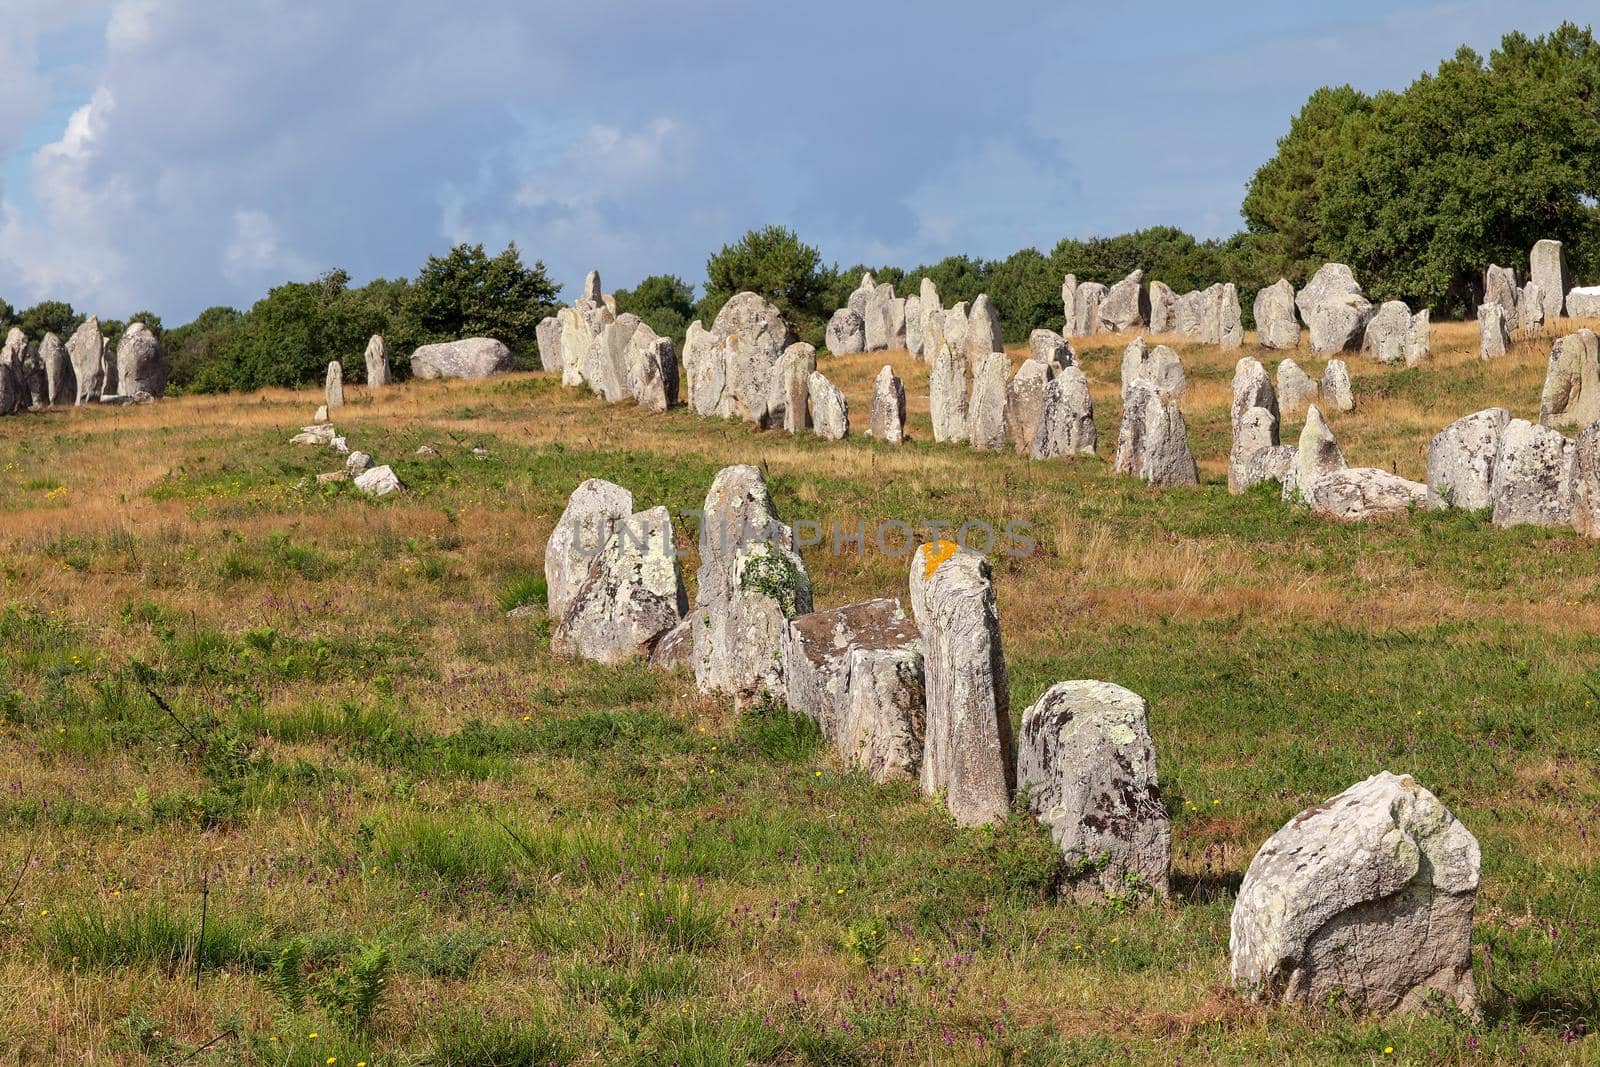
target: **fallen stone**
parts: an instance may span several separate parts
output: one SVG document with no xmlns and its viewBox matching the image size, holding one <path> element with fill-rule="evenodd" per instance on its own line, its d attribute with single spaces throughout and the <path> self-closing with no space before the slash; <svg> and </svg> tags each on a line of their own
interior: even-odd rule
<svg viewBox="0 0 1600 1067">
<path fill-rule="evenodd" d="M 574 596 L 620 523 L 633 515 L 633 497 L 627 489 L 608 481 L 592 478 L 584 481 L 574 490 L 546 543 L 544 562 L 547 604 L 550 616 L 558 623 L 563 619 Z"/>
<path fill-rule="evenodd" d="M 289 443 L 329 447 L 337 435 L 334 426 L 328 423 L 318 423 L 302 427 L 300 432 L 293 437 Z"/>
<path fill-rule="evenodd" d="M 1243 491 L 1263 482 L 1278 482 L 1287 491 L 1295 482 L 1295 465 L 1298 450 L 1294 445 L 1280 445 L 1258 448 L 1249 458 L 1240 480 Z M 1262 409 L 1251 409 L 1258 412 Z"/>
<path fill-rule="evenodd" d="M 1426 504 L 1427 486 L 1376 468 L 1345 468 L 1320 477 L 1308 486 L 1298 486 L 1303 498 L 1312 511 L 1324 517 L 1348 521 L 1357 521 L 1415 510 Z"/>
<path fill-rule="evenodd" d="M 869 434 L 877 440 L 892 444 L 903 444 L 906 413 L 904 383 L 894 374 L 891 366 L 885 364 L 875 379 L 873 398 L 870 411 Z"/>
<path fill-rule="evenodd" d="M 1572 442 L 1558 431 L 1516 418 L 1507 421 L 1502 433 L 1491 482 L 1492 520 L 1496 527 L 1519 525 L 1566 526 L 1572 521 L 1572 495 L 1571 476 Z"/>
<path fill-rule="evenodd" d="M 489 338 L 470 338 L 462 340 L 421 346 L 411 355 L 411 372 L 413 377 L 420 380 L 449 379 L 475 380 L 508 373 L 513 369 L 513 357 L 508 347 L 500 341 Z"/>
<path fill-rule="evenodd" d="M 811 371 L 808 381 L 808 397 L 814 434 L 825 440 L 835 441 L 844 439 L 849 433 L 848 404 L 843 392 L 820 371 Z"/>
<path fill-rule="evenodd" d="M 346 457 L 346 471 L 352 475 L 360 474 L 371 468 L 373 464 L 372 457 L 367 453 L 360 451 L 353 451 Z"/>
<path fill-rule="evenodd" d="M 693 659 L 693 635 L 691 619 L 685 618 L 659 639 L 651 653 L 649 662 L 651 667 L 660 670 L 670 670 L 679 666 L 692 667 Z"/>
<path fill-rule="evenodd" d="M 371 496 L 380 497 L 401 491 L 404 487 L 395 472 L 387 465 L 370 468 L 354 478 L 354 487 Z"/>
<path fill-rule="evenodd" d="M 1492 481 L 1504 431 L 1510 419 L 1509 412 L 1502 408 L 1490 408 L 1458 419 L 1432 438 L 1427 455 L 1427 481 L 1430 505 L 1436 507 L 1449 506 L 1471 511 L 1493 507 Z"/>
<path fill-rule="evenodd" d="M 315 476 L 316 484 L 323 485 L 347 481 L 352 478 L 352 473 L 347 470 L 340 470 L 329 472 L 320 473 Z"/>
<path fill-rule="evenodd" d="M 619 523 L 573 596 L 551 639 L 552 650 L 610 665 L 651 655 L 656 643 L 686 616 L 687 602 L 668 508 L 658 507 L 633 515 Z"/>
<path fill-rule="evenodd" d="M 1171 853 L 1171 825 L 1160 795 L 1155 748 L 1148 727 L 1149 704 L 1140 696 L 1120 686 L 1100 681 L 1058 681 L 1023 713 L 1018 742 L 1017 770 L 1018 788 L 1041 823 L 1048 827 L 1067 864 L 1063 890 L 1079 902 L 1125 899 L 1144 894 L 1167 896 Z"/>
</svg>

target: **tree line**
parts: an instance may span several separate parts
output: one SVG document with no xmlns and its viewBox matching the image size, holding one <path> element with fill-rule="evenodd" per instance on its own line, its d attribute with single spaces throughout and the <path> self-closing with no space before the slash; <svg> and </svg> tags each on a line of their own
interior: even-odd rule
<svg viewBox="0 0 1600 1067">
<path fill-rule="evenodd" d="M 723 303 L 737 291 L 754 290 L 773 302 L 803 338 L 821 347 L 826 322 L 868 271 L 903 295 L 916 292 L 922 276 L 933 279 L 946 306 L 987 292 L 999 313 L 1006 342 L 1021 343 L 1034 328 L 1062 328 L 1061 281 L 1067 273 L 1108 284 L 1139 268 L 1181 292 L 1229 280 L 1239 287 L 1247 327 L 1254 293 L 1282 277 L 1302 285 L 1324 261 L 1348 263 L 1372 300 L 1401 299 L 1442 319 L 1470 316 L 1481 299 L 1484 270 L 1491 262 L 1526 270 L 1529 248 L 1543 237 L 1563 240 L 1575 278 L 1600 283 L 1600 50 L 1591 29 L 1568 23 L 1542 37 L 1508 33 L 1487 59 L 1465 47 L 1403 90 L 1366 95 L 1348 85 L 1317 89 L 1292 119 L 1274 154 L 1248 181 L 1241 208 L 1246 228 L 1225 240 L 1201 239 L 1166 225 L 1108 237 L 1064 238 L 1047 253 L 1028 247 L 1000 260 L 958 255 L 917 266 L 824 264 L 820 251 L 783 226 L 757 229 L 710 255 L 699 287 L 674 275 L 654 275 L 614 294 L 619 306 L 680 343 L 696 317 L 709 326 Z M 374 332 L 386 336 L 397 373 L 405 375 L 411 350 L 421 344 L 483 334 L 503 340 L 526 368 L 536 365 L 536 325 L 558 309 L 561 290 L 540 260 L 526 265 L 515 243 L 491 257 L 481 245 L 461 245 L 427 260 L 415 278 L 378 279 L 355 289 L 342 269 L 274 288 L 247 310 L 213 306 L 185 325 L 165 330 L 159 317 L 147 311 L 130 316 L 160 333 L 172 364 L 172 387 L 200 393 L 319 382 L 329 361 L 342 360 L 352 381 L 365 371 L 359 355 Z M 65 339 L 84 318 L 68 304 L 52 300 L 19 312 L 0 300 L 0 327 L 18 325 L 35 340 L 51 330 Z M 103 320 L 102 328 L 115 344 L 125 323 Z"/>
</svg>

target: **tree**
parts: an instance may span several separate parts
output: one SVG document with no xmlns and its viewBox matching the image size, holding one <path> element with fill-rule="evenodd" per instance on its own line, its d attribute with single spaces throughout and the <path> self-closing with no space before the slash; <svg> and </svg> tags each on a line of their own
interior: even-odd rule
<svg viewBox="0 0 1600 1067">
<path fill-rule="evenodd" d="M 457 245 L 443 257 L 431 256 L 399 303 L 399 331 L 406 346 L 478 336 L 494 337 L 507 345 L 517 355 L 529 359 L 536 350 L 536 329 L 539 321 L 555 311 L 559 290 L 548 277 L 542 260 L 526 268 L 514 242 L 493 259 L 487 256 L 482 245 Z"/>
<path fill-rule="evenodd" d="M 919 290 L 921 278 L 926 277 L 933 281 L 938 290 L 941 301 L 946 308 L 963 301 L 970 304 L 980 292 L 984 292 L 986 283 L 986 265 L 980 260 L 964 255 L 948 257 L 930 266 L 922 266 L 907 272 L 907 278 L 915 280 Z"/>
<path fill-rule="evenodd" d="M 653 275 L 647 277 L 631 290 L 619 289 L 613 294 L 617 302 L 619 312 L 635 314 L 658 334 L 681 344 L 694 311 L 694 288 L 675 275 Z"/>
<path fill-rule="evenodd" d="M 20 328 L 36 343 L 47 333 L 52 332 L 64 341 L 84 320 L 85 316 L 76 312 L 70 304 L 60 301 L 44 301 L 25 310 L 17 317 Z"/>
<path fill-rule="evenodd" d="M 1005 260 L 989 263 L 985 272 L 986 289 L 1000 318 L 1003 340 L 1009 343 L 1023 343 L 1035 328 L 1060 329 L 1063 317 L 1060 291 L 1062 275 L 1054 272 L 1049 261 L 1037 249 L 1027 248 L 1013 254 Z"/>
<path fill-rule="evenodd" d="M 795 233 L 780 226 L 770 226 L 758 231 L 751 230 L 735 244 L 727 245 L 708 259 L 705 292 L 697 313 L 708 326 L 726 301 L 739 292 L 751 291 L 770 301 L 797 332 L 823 323 L 833 310 L 823 305 L 823 278 L 818 250 L 801 242 Z"/>
</svg>

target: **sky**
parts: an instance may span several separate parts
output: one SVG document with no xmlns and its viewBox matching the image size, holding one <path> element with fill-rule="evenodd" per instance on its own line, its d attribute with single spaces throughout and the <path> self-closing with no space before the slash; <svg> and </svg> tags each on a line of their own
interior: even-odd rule
<svg viewBox="0 0 1600 1067">
<path fill-rule="evenodd" d="M 519 246 L 574 297 L 590 267 L 614 290 L 660 272 L 700 283 L 708 254 L 753 228 L 782 223 L 834 262 L 914 266 L 957 253 L 1000 258 L 1020 248 L 1168 223 L 1209 238 L 1236 232 L 1244 186 L 1311 91 L 1328 83 L 1399 89 L 1467 43 L 1486 55 L 1510 29 L 1543 34 L 1564 21 L 1594 22 L 1590 2 L 1345 0 L 1336 5 L 1158 0 L 1132 4 L 990 0 L 986 3 L 718 0 L 453 0 L 0 0 L 8 61 L 0 66 L 0 295 L 18 308 L 54 298 L 109 319 L 152 309 L 171 327 L 218 303 L 246 308 L 274 285 L 342 267 L 355 281 L 414 274 L 427 257 L 461 242 Z"/>
</svg>

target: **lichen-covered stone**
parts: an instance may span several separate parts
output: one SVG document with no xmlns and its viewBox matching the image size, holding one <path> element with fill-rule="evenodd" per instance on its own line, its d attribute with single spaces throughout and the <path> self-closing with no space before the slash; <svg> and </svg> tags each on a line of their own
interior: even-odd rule
<svg viewBox="0 0 1600 1067">
<path fill-rule="evenodd" d="M 1510 320 L 1500 304 L 1481 304 L 1477 311 L 1480 334 L 1479 358 L 1485 360 L 1503 357 L 1511 343 Z"/>
<path fill-rule="evenodd" d="M 1277 282 L 1258 291 L 1253 306 L 1258 345 L 1277 350 L 1293 350 L 1300 344 L 1300 328 L 1295 309 L 1295 289 L 1286 279 L 1280 278 Z"/>
<path fill-rule="evenodd" d="M 55 333 L 47 332 L 41 341 L 39 348 L 39 356 L 45 372 L 48 403 L 52 406 L 70 406 L 75 402 L 77 389 L 71 361 L 65 346 Z"/>
<path fill-rule="evenodd" d="M 133 322 L 126 328 L 117 346 L 118 392 L 129 397 L 145 392 L 154 398 L 164 396 L 169 371 L 166 355 L 157 336 L 143 322 Z"/>
<path fill-rule="evenodd" d="M 1285 499 L 1298 499 L 1301 486 L 1310 485 L 1322 477 L 1342 469 L 1346 466 L 1345 458 L 1336 439 L 1327 425 L 1317 405 L 1313 404 L 1308 407 L 1306 420 L 1295 451 L 1295 459 L 1288 476 L 1283 482 L 1283 495 Z"/>
<path fill-rule="evenodd" d="M 1153 334 L 1163 334 L 1173 332 L 1176 326 L 1177 295 L 1169 286 L 1158 280 L 1152 280 L 1148 288 L 1149 310 L 1149 328 Z"/>
<path fill-rule="evenodd" d="M 1391 300 L 1383 303 L 1367 323 L 1362 342 L 1362 352 L 1383 364 L 1393 364 L 1406 362 L 1406 343 L 1411 327 L 1411 311 L 1403 301 Z"/>
<path fill-rule="evenodd" d="M 1285 358 L 1279 365 L 1276 374 L 1277 381 L 1276 388 L 1280 416 L 1297 413 L 1319 397 L 1320 388 L 1316 380 L 1312 378 L 1292 359 Z"/>
<path fill-rule="evenodd" d="M 1010 364 L 1009 358 L 1002 352 L 991 352 L 980 359 L 974 376 L 969 411 L 968 438 L 973 448 L 997 451 L 1004 449 L 1007 433 L 1006 414 Z"/>
<path fill-rule="evenodd" d="M 1435 995 L 1471 1014 L 1476 1010 L 1470 943 L 1481 859 L 1477 841 L 1434 796 L 1410 777 L 1383 772 L 1294 817 L 1262 846 L 1245 874 L 1232 915 L 1230 943 L 1232 984 L 1251 999 L 1319 1005 L 1337 1001 L 1362 1012 L 1423 1011 Z"/>
<path fill-rule="evenodd" d="M 1124 393 L 1124 409 L 1119 435 L 1115 468 L 1121 472 L 1132 474 L 1155 486 L 1190 486 L 1199 484 L 1197 467 L 1188 445 L 1186 426 L 1175 398 L 1162 395 L 1153 383 L 1141 378 L 1132 382 Z"/>
<path fill-rule="evenodd" d="M 561 322 L 556 316 L 547 316 L 540 321 L 535 330 L 536 343 L 542 371 L 561 372 L 563 364 L 563 356 L 561 336 L 562 328 Z M 369 341 L 369 386 L 373 384 L 371 373 L 372 364 L 371 359 L 372 345 Z M 374 334 L 374 341 L 382 339 Z M 380 384 L 389 384 L 386 380 Z"/>
<path fill-rule="evenodd" d="M 1430 506 L 1450 506 L 1473 511 L 1489 508 L 1493 505 L 1492 488 L 1493 474 L 1505 428 L 1510 419 L 1509 412 L 1502 408 L 1490 408 L 1454 421 L 1431 440 L 1427 455 L 1427 481 Z"/>
<path fill-rule="evenodd" d="M 1349 267 L 1343 264 L 1329 263 L 1322 266 L 1304 288 L 1297 293 L 1295 303 L 1309 332 L 1311 350 L 1315 353 L 1331 353 L 1345 350 L 1359 343 L 1373 310 Z"/>
<path fill-rule="evenodd" d="M 1515 270 L 1490 264 L 1485 273 L 1485 282 L 1484 303 L 1498 303 L 1509 317 L 1517 312 L 1521 296 Z"/>
<path fill-rule="evenodd" d="M 1087 680 L 1058 682 L 1022 714 L 1017 762 L 1018 791 L 1027 796 L 1029 807 L 1050 830 L 1067 863 L 1064 890 L 1080 901 L 1121 899 L 1144 893 L 1167 896 L 1171 848 L 1171 825 L 1160 795 L 1155 750 L 1148 724 L 1149 704 L 1139 695 L 1111 683 Z"/>
<path fill-rule="evenodd" d="M 1043 408 L 1044 392 L 1052 376 L 1051 366 L 1032 358 L 1025 359 L 1008 384 L 1006 395 L 1005 429 L 1016 453 L 1024 455 L 1028 454 L 1035 438 Z"/>
<path fill-rule="evenodd" d="M 1141 327 L 1147 324 L 1149 308 L 1148 298 L 1144 290 L 1142 269 L 1137 269 L 1107 289 L 1099 308 L 1101 322 L 1106 330 L 1114 332 Z"/>
<path fill-rule="evenodd" d="M 711 331 L 720 341 L 726 364 L 723 402 L 726 413 L 766 429 L 773 424 L 766 403 L 769 393 L 769 379 L 782 354 L 795 339 L 788 325 L 774 305 L 753 292 L 741 292 L 728 300 L 714 320 Z"/>
<path fill-rule="evenodd" d="M 552 650 L 607 664 L 650 657 L 656 643 L 684 618 L 688 606 L 673 535 L 670 513 L 664 506 L 630 516 L 619 523 L 575 593 L 552 637 Z"/>
<path fill-rule="evenodd" d="M 1045 386 L 1038 426 L 1030 450 L 1031 458 L 1042 459 L 1073 455 L 1095 455 L 1096 433 L 1092 400 L 1086 376 L 1080 368 L 1073 366 L 1063 370 Z"/>
<path fill-rule="evenodd" d="M 1347 413 L 1355 410 L 1355 399 L 1347 364 L 1341 359 L 1331 359 L 1326 366 L 1321 380 L 1320 393 L 1323 403 L 1334 410 Z"/>
<path fill-rule="evenodd" d="M 337 361 L 331 361 L 327 368 L 325 379 L 325 405 L 330 409 L 343 406 L 344 402 L 342 367 L 341 363 Z"/>
<path fill-rule="evenodd" d="M 869 421 L 869 434 L 877 440 L 892 444 L 903 444 L 906 413 L 905 389 L 902 380 L 895 375 L 890 365 L 885 365 L 876 377 Z"/>
<path fill-rule="evenodd" d="M 842 391 L 820 371 L 813 370 L 808 377 L 808 399 L 813 431 L 821 439 L 833 441 L 842 440 L 849 435 L 849 418 L 847 401 Z"/>
<path fill-rule="evenodd" d="M 1549 358 L 1540 401 L 1540 423 L 1549 426 L 1572 426 L 1585 427 L 1600 417 L 1600 340 L 1590 329 L 1583 329 L 1554 341 Z"/>
<path fill-rule="evenodd" d="M 1572 443 L 1558 431 L 1520 419 L 1510 419 L 1502 432 L 1491 484 L 1493 524 L 1499 527 L 1518 525 L 1565 526 L 1571 522 L 1572 508 L 1571 467 Z"/>
<path fill-rule="evenodd" d="M 1065 338 L 1051 330 L 1037 329 L 1030 332 L 1029 345 L 1030 358 L 1043 363 L 1054 372 L 1077 364 L 1076 354 L 1071 345 Z"/>
<path fill-rule="evenodd" d="M 413 377 L 420 380 L 448 378 L 473 380 L 508 373 L 513 369 L 513 358 L 509 349 L 500 341 L 489 338 L 470 338 L 462 340 L 421 346 L 411 355 L 411 372 Z"/>
<path fill-rule="evenodd" d="M 547 605 L 551 619 L 560 622 L 578 588 L 586 578 L 593 562 L 599 557 L 618 525 L 633 514 L 633 495 L 623 487 L 604 480 L 591 478 L 584 481 L 573 491 L 546 544 L 544 563 Z"/>
<path fill-rule="evenodd" d="M 1592 423 L 1579 434 L 1572 446 L 1570 480 L 1572 500 L 1572 527 L 1579 535 L 1591 539 L 1600 538 L 1600 422 Z"/>
<path fill-rule="evenodd" d="M 920 632 L 895 598 L 885 598 L 804 614 L 789 620 L 783 632 L 782 660 L 788 706 L 815 719 L 824 737 L 849 759 L 853 760 L 878 726 L 888 727 L 889 733 L 923 738 L 922 645 Z M 914 660 L 913 693 L 888 694 L 865 678 L 861 678 L 863 701 L 875 691 L 889 697 L 889 708 L 857 708 L 858 720 L 852 724 L 851 696 L 853 667 L 870 670 L 882 665 L 871 657 L 852 663 L 852 652 L 907 653 Z M 914 776 L 921 758 L 920 744 L 915 752 L 903 752 L 896 761 L 904 777 Z M 891 710 L 908 718 L 900 723 L 884 722 L 879 713 Z"/>
<path fill-rule="evenodd" d="M 660 413 L 665 412 L 677 404 L 680 390 L 680 377 L 677 357 L 671 339 L 657 336 L 645 325 L 635 332 L 629 343 L 627 353 L 629 393 L 639 405 L 649 411 Z"/>
<path fill-rule="evenodd" d="M 725 394 L 727 359 L 723 341 L 696 320 L 687 329 L 683 354 L 683 372 L 686 383 L 689 405 L 696 415 L 710 417 L 727 414 Z"/>
<path fill-rule="evenodd" d="M 1295 484 L 1295 463 L 1298 451 L 1295 445 L 1281 445 L 1261 447 L 1252 453 L 1240 479 L 1242 490 L 1247 490 L 1255 485 L 1267 482 L 1278 482 L 1286 491 Z"/>
<path fill-rule="evenodd" d="M 987 355 L 1003 351 L 1000 322 L 996 311 L 987 293 L 980 293 L 974 300 L 968 314 L 968 328 L 965 340 L 968 361 L 976 365 Z"/>
<path fill-rule="evenodd" d="M 1325 475 L 1306 485 L 1297 486 L 1302 497 L 1312 511 L 1324 517 L 1347 521 L 1359 521 L 1387 515 L 1409 512 L 1426 505 L 1427 486 L 1377 468 L 1345 468 Z"/>
<path fill-rule="evenodd" d="M 1236 494 L 1245 491 L 1244 476 L 1251 457 L 1259 449 L 1279 445 L 1280 416 L 1277 397 L 1264 366 L 1252 357 L 1243 357 L 1237 363 L 1232 385 L 1232 399 L 1230 413 L 1232 440 L 1229 462 L 1229 491 Z"/>
<path fill-rule="evenodd" d="M 958 443 L 967 440 L 968 428 L 967 381 L 968 373 L 964 347 L 958 351 L 947 339 L 942 339 L 934 356 L 930 376 L 930 413 L 934 442 Z"/>
<path fill-rule="evenodd" d="M 1097 282 L 1079 282 L 1075 289 L 1074 296 L 1074 336 L 1089 336 L 1104 332 L 1100 311 L 1102 302 L 1107 292 L 1106 286 Z"/>
<path fill-rule="evenodd" d="M 1564 297 L 1571 286 L 1571 277 L 1565 260 L 1562 241 L 1545 239 L 1536 242 L 1530 254 L 1530 281 L 1539 286 L 1543 298 L 1544 322 L 1552 323 L 1564 314 Z"/>
</svg>

